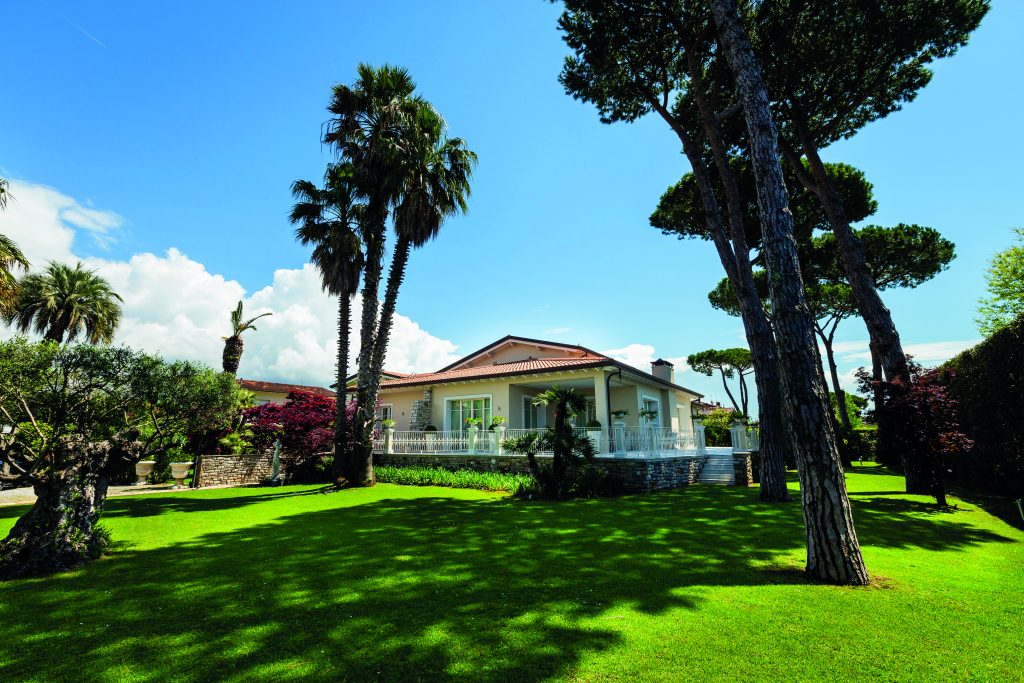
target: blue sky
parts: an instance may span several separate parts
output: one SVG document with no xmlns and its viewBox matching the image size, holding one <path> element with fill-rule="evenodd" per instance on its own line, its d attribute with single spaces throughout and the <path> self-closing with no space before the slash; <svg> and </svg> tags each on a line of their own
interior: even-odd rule
<svg viewBox="0 0 1024 683">
<path fill-rule="evenodd" d="M 680 358 L 699 349 L 742 344 L 740 322 L 710 309 L 705 294 L 723 274 L 716 256 L 706 243 L 675 241 L 650 228 L 646 220 L 662 191 L 688 170 L 672 133 L 655 117 L 633 124 L 602 125 L 592 107 L 566 97 L 556 79 L 566 50 L 555 27 L 559 7 L 544 2 L 354 3 L 140 3 L 94 2 L 6 3 L 0 37 L 5 52 L 4 107 L 0 108 L 0 171 L 22 191 L 0 228 L 29 243 L 44 229 L 32 219 L 37 185 L 53 189 L 39 195 L 66 233 L 51 255 L 38 246 L 35 261 L 72 255 L 105 264 L 115 282 L 163 290 L 136 297 L 127 318 L 147 334 L 126 332 L 126 341 L 216 363 L 217 334 L 208 320 L 227 319 L 214 305 L 245 294 L 251 306 L 296 306 L 311 294 L 297 285 L 308 253 L 293 241 L 287 220 L 292 179 L 318 179 L 332 155 L 318 143 L 331 84 L 352 81 L 358 61 L 406 65 L 426 95 L 479 156 L 469 215 L 449 222 L 439 239 L 414 254 L 398 308 L 411 322 L 410 349 L 441 340 L 434 355 L 408 353 L 394 363 L 426 371 L 440 357 L 470 351 L 508 333 L 574 342 L 604 351 L 646 344 L 654 356 Z M 1020 223 L 1022 137 L 1015 134 L 1024 97 L 1014 84 L 1024 63 L 1024 3 L 999 0 L 966 49 L 936 66 L 934 80 L 912 104 L 827 151 L 827 158 L 855 164 L 873 181 L 879 208 L 873 223 L 910 222 L 933 226 L 957 244 L 958 257 L 949 271 L 914 291 L 885 293 L 903 337 L 929 363 L 978 338 L 973 318 L 986 260 L 1012 240 L 1011 228 Z M 280 318 L 250 338 L 241 372 L 269 379 L 316 381 L 329 355 L 330 305 Z M 844 373 L 862 363 L 866 334 L 859 320 L 841 326 Z M 686 373 L 680 381 L 724 399 L 714 382 Z M 191 330 L 184 340 L 168 341 L 174 325 Z M 632 347 L 632 357 L 643 359 L 648 350 Z"/>
</svg>

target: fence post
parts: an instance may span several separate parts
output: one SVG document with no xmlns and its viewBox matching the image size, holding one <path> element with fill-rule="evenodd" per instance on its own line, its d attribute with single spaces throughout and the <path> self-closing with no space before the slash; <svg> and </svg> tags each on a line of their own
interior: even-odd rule
<svg viewBox="0 0 1024 683">
<path fill-rule="evenodd" d="M 506 428 L 504 424 L 496 426 L 494 429 L 495 437 L 495 442 L 494 453 L 499 456 L 504 455 L 504 448 L 503 444 Z"/>
<path fill-rule="evenodd" d="M 740 422 L 736 422 L 730 428 L 733 452 L 749 451 L 747 444 L 747 428 L 745 424 Z"/>
<path fill-rule="evenodd" d="M 624 454 L 626 450 L 625 447 L 625 423 L 621 421 L 618 421 L 614 423 L 613 431 L 614 429 L 614 438 L 615 454 Z"/>
<path fill-rule="evenodd" d="M 389 454 L 394 454 L 394 434 L 395 430 L 393 427 L 385 428 L 384 435 L 384 453 Z"/>
<path fill-rule="evenodd" d="M 469 427 L 467 440 L 468 452 L 470 454 L 476 454 L 477 436 L 479 428 L 474 425 Z"/>
<path fill-rule="evenodd" d="M 696 451 L 698 455 L 706 455 L 707 451 L 705 432 L 705 425 L 698 423 L 694 425 L 694 436 Z"/>
</svg>

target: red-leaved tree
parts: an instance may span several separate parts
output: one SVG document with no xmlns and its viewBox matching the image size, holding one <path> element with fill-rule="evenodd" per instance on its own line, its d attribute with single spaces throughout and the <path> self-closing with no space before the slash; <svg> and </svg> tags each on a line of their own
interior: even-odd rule
<svg viewBox="0 0 1024 683">
<path fill-rule="evenodd" d="M 285 451 L 305 455 L 312 455 L 330 450 L 333 446 L 333 430 L 335 399 L 306 391 L 299 390 L 288 393 L 288 402 L 282 404 L 268 403 L 247 409 L 245 413 L 245 426 L 253 432 L 253 445 L 260 450 L 270 448 L 279 438 Z"/>
</svg>

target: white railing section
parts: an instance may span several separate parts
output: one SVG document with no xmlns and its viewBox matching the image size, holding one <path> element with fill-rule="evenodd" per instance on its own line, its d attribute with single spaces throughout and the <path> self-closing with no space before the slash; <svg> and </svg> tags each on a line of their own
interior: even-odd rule
<svg viewBox="0 0 1024 683">
<path fill-rule="evenodd" d="M 544 433 L 546 428 L 529 429 L 500 427 L 494 430 L 473 429 L 454 431 L 408 431 L 386 430 L 374 440 L 374 451 L 398 455 L 404 453 L 505 455 L 503 441 L 533 433 Z M 694 432 L 679 432 L 651 426 L 631 427 L 616 425 L 607 430 L 582 428 L 574 428 L 576 433 L 590 437 L 598 454 L 650 457 L 692 454 L 703 455 L 707 453 L 703 427 L 698 426 Z M 551 453 L 541 450 L 542 455 Z"/>
<path fill-rule="evenodd" d="M 760 447 L 759 440 L 759 431 L 744 424 L 734 424 L 730 430 L 731 434 L 732 446 L 734 452 L 748 452 L 759 451 Z"/>
</svg>

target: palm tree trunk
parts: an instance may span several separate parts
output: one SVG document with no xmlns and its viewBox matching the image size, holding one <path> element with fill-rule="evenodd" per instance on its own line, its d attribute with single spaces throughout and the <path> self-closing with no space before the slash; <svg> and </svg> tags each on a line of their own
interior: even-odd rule
<svg viewBox="0 0 1024 683">
<path fill-rule="evenodd" d="M 349 349 L 349 337 L 351 300 L 347 293 L 342 293 L 339 297 L 338 328 L 337 381 L 334 432 L 334 461 L 332 467 L 332 475 L 337 486 L 342 486 L 345 481 L 345 475 L 348 470 L 347 462 L 351 455 L 349 443 L 349 428 L 347 424 L 347 389 L 346 384 Z"/>
<path fill-rule="evenodd" d="M 352 455 L 347 464 L 348 470 L 345 474 L 346 484 L 352 486 L 371 486 L 375 483 L 372 467 L 372 437 L 375 414 L 376 392 L 370 393 L 369 389 L 372 379 L 372 355 L 377 332 L 377 315 L 379 308 L 379 288 L 383 265 L 384 242 L 386 231 L 386 207 L 382 207 L 376 199 L 367 210 L 371 217 L 372 233 L 367 240 L 360 332 L 360 348 L 358 356 L 357 406 L 352 427 Z"/>
<path fill-rule="evenodd" d="M 365 386 L 360 386 L 360 396 L 371 408 L 371 413 L 376 404 L 379 386 L 398 294 L 404 275 L 411 247 L 409 240 L 400 236 L 396 243 L 388 278 L 383 304 L 380 309 L 380 317 L 373 346 L 369 354 L 369 370 Z M 363 481 L 373 482 L 372 457 L 372 443 L 368 441 L 355 443 L 353 455 L 353 474 Z"/>
<path fill-rule="evenodd" d="M 711 0 L 711 6 L 725 58 L 736 78 L 744 112 L 762 222 L 763 245 L 775 315 L 773 319 L 793 436 L 798 445 L 798 465 L 807 538 L 807 571 L 814 578 L 832 583 L 866 585 L 869 579 L 857 539 L 832 425 L 832 419 L 823 381 L 813 323 L 805 298 L 788 199 L 780 165 L 777 135 L 759 65 L 747 37 L 735 0 Z"/>
<path fill-rule="evenodd" d="M 244 351 L 244 342 L 239 335 L 233 335 L 225 340 L 224 348 L 222 356 L 222 368 L 224 372 L 232 375 L 236 374 L 240 364 L 240 360 Z"/>
</svg>

